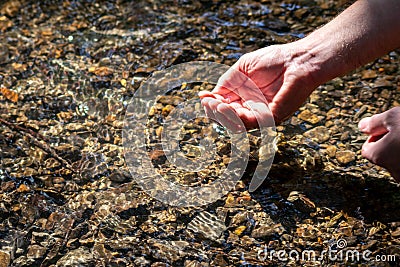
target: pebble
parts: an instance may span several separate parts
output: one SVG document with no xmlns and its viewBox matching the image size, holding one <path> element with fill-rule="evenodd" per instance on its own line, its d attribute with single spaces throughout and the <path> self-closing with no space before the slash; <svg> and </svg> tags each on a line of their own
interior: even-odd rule
<svg viewBox="0 0 400 267">
<path fill-rule="evenodd" d="M 394 83 L 388 80 L 384 77 L 380 78 L 377 78 L 374 83 L 374 88 L 386 87 L 390 87 L 394 85 Z M 381 93 L 382 97 L 387 98 L 387 97 L 383 96 Z"/>
<path fill-rule="evenodd" d="M 6 192 L 10 191 L 14 189 L 15 189 L 15 183 L 12 181 L 8 181 L 6 182 L 2 182 L 0 185 L 1 191 Z"/>
<path fill-rule="evenodd" d="M 263 238 L 273 236 L 278 230 L 281 226 L 279 225 L 263 225 L 253 230 L 251 236 L 254 238 Z"/>
<path fill-rule="evenodd" d="M 2 44 L 0 44 L 0 64 L 2 64 L 6 63 L 9 59 L 9 51 L 6 45 Z"/>
<path fill-rule="evenodd" d="M 330 132 L 328 128 L 324 126 L 318 126 L 304 133 L 305 138 L 309 138 L 316 141 L 316 142 L 321 143 L 326 142 L 330 137 Z"/>
<path fill-rule="evenodd" d="M 8 267 L 10 263 L 10 256 L 7 252 L 3 251 L 0 250 L 0 267 Z"/>
<path fill-rule="evenodd" d="M 9 28 L 13 26 L 13 22 L 10 20 L 5 16 L 0 16 L 0 31 L 3 32 Z"/>
<path fill-rule="evenodd" d="M 208 264 L 199 262 L 200 261 L 192 260 L 186 260 L 184 263 L 184 267 L 198 267 L 209 266 Z"/>
<path fill-rule="evenodd" d="M 79 247 L 78 249 L 72 250 L 68 252 L 68 253 L 58 260 L 56 266 L 59 267 L 66 267 L 85 266 L 92 266 L 93 263 L 94 265 L 94 255 L 90 252 L 88 248 L 84 247 Z"/>
<path fill-rule="evenodd" d="M 326 147 L 325 151 L 328 156 L 332 158 L 335 157 L 337 149 L 337 147 L 333 145 L 330 145 Z"/>
<path fill-rule="evenodd" d="M 340 164 L 345 165 L 355 160 L 356 156 L 355 152 L 347 150 L 343 151 L 340 151 L 336 152 L 336 158 Z"/>
<path fill-rule="evenodd" d="M 333 108 L 329 110 L 326 114 L 326 118 L 328 121 L 336 118 L 339 116 L 340 116 L 340 108 Z"/>
<path fill-rule="evenodd" d="M 22 184 L 17 188 L 17 192 L 22 193 L 29 192 L 30 190 L 30 188 L 24 184 Z"/>
<path fill-rule="evenodd" d="M 392 232 L 391 233 L 392 236 L 398 238 L 396 237 L 400 237 L 400 227 L 396 227 L 398 228 L 394 231 Z"/>
<path fill-rule="evenodd" d="M 365 79 L 372 79 L 377 77 L 377 75 L 376 71 L 372 70 L 366 70 L 362 71 L 362 77 L 360 78 Z"/>
<path fill-rule="evenodd" d="M 307 109 L 305 110 L 303 110 L 298 116 L 298 118 L 303 120 L 312 124 L 315 124 L 319 122 L 320 120 L 317 115 L 316 115 Z"/>
<path fill-rule="evenodd" d="M 208 212 L 204 211 L 197 216 L 188 224 L 187 229 L 189 229 L 195 232 L 200 234 L 204 237 L 215 241 L 220 237 L 223 231 L 225 231 L 226 227 L 224 222 L 216 216 Z"/>
<path fill-rule="evenodd" d="M 35 259 L 43 257 L 43 256 L 46 252 L 46 248 L 38 245 L 33 245 L 31 246 L 30 246 L 28 251 L 27 253 L 27 257 L 29 258 L 33 258 Z"/>
<path fill-rule="evenodd" d="M 240 226 L 236 228 L 234 232 L 235 234 L 239 236 L 246 230 L 246 226 Z"/>
</svg>

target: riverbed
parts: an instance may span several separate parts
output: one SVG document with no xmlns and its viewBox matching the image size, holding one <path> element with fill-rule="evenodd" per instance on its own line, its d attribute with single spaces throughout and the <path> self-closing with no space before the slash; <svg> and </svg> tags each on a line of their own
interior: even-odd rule
<svg viewBox="0 0 400 267">
<path fill-rule="evenodd" d="M 154 73 L 182 63 L 201 61 L 213 62 L 230 66 L 243 54 L 262 47 L 290 42 L 301 38 L 330 20 L 351 3 L 344 1 L 315 0 L 287 1 L 144 0 L 136 1 L 21 1 L 2 1 L 0 13 L 0 266 L 295 266 L 397 266 L 400 261 L 400 187 L 385 170 L 370 163 L 360 155 L 361 146 L 367 137 L 358 131 L 357 124 L 362 118 L 399 106 L 400 83 L 399 52 L 394 51 L 351 73 L 320 86 L 291 118 L 277 127 L 277 150 L 267 179 L 255 192 L 249 193 L 249 185 L 259 158 L 257 152 L 257 137 L 252 131 L 249 162 L 240 181 L 226 194 L 216 201 L 199 207 L 174 207 L 151 197 L 139 184 L 128 168 L 124 157 L 123 134 L 126 110 L 135 93 Z M 178 86 L 160 98 L 149 114 L 148 137 L 145 145 L 152 163 L 169 180 L 189 186 L 205 185 L 219 178 L 222 169 L 229 161 L 230 143 L 223 128 L 213 125 L 209 131 L 218 149 L 218 156 L 208 171 L 194 174 L 178 172 L 167 166 L 165 152 L 157 143 L 163 129 L 159 119 L 165 117 L 185 99 L 194 98 L 199 90 L 212 90 L 212 85 L 201 83 Z M 197 158 L 198 144 L 192 142 L 204 132 L 206 122 L 196 121 L 185 126 L 181 148 L 189 158 Z"/>
</svg>

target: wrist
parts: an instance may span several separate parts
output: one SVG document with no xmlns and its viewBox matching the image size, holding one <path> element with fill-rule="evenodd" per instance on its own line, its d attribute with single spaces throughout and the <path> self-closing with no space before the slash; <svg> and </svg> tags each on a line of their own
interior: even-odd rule
<svg viewBox="0 0 400 267">
<path fill-rule="evenodd" d="M 307 94 L 311 94 L 314 89 L 320 85 L 331 79 L 330 72 L 325 69 L 328 60 L 328 56 L 320 45 L 314 44 L 301 39 L 292 43 L 288 44 L 288 57 L 286 66 L 286 72 L 292 83 L 296 85 L 295 87 L 302 88 Z"/>
<path fill-rule="evenodd" d="M 343 45 L 343 44 L 332 42 L 330 38 L 326 38 L 322 36 L 311 35 L 292 43 L 291 63 L 293 61 L 293 68 L 300 69 L 303 74 L 303 78 L 312 90 L 324 83 L 336 77 L 344 75 L 349 71 L 355 68 L 357 64 L 353 64 L 347 59 L 346 54 L 350 48 Z"/>
</svg>

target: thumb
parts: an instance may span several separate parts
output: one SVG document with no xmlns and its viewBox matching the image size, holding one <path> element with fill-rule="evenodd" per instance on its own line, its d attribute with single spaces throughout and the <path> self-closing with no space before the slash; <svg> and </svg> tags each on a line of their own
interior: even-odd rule
<svg viewBox="0 0 400 267">
<path fill-rule="evenodd" d="M 364 133 L 374 136 L 377 136 L 382 135 L 388 132 L 386 121 L 386 113 L 380 113 L 382 114 L 377 114 L 372 116 L 372 117 L 365 118 L 360 121 L 358 125 L 359 129 Z"/>
<path fill-rule="evenodd" d="M 238 70 L 238 64 L 235 64 L 226 71 L 218 80 L 217 84 L 213 90 L 212 89 L 212 93 L 218 94 L 226 98 L 231 102 L 236 101 L 240 99 L 239 95 L 237 94 L 239 89 L 240 90 L 243 86 L 243 85 L 247 80 L 248 77 L 243 73 Z"/>
</svg>

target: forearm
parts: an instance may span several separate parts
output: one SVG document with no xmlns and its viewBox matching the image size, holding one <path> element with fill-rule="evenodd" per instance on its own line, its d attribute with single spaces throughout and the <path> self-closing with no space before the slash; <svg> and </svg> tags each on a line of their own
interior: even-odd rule
<svg viewBox="0 0 400 267">
<path fill-rule="evenodd" d="M 331 79 L 345 74 L 352 70 L 373 60 L 399 47 L 400 47 L 400 0 L 359 0 L 326 25 L 315 31 L 306 37 L 296 42 L 293 57 L 297 64 L 306 64 L 307 68 L 315 86 L 323 83 Z"/>
</svg>

